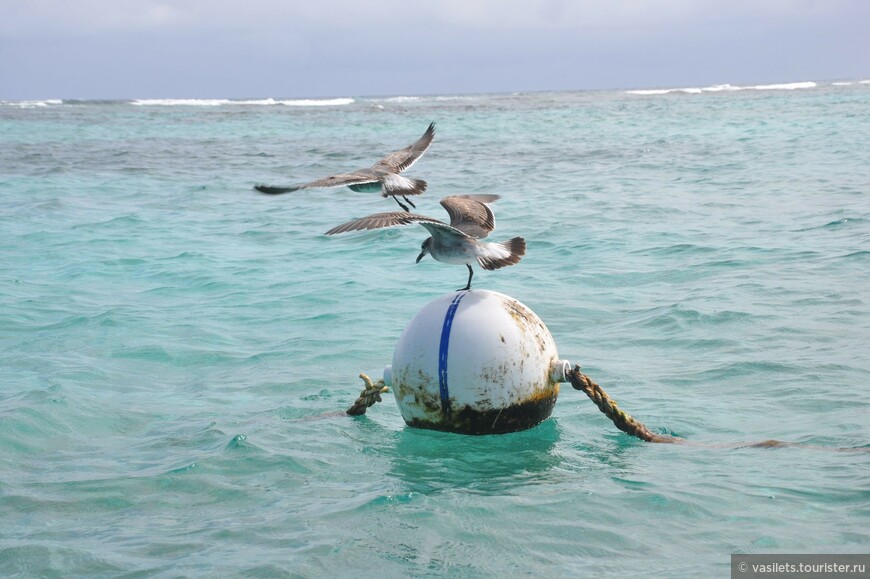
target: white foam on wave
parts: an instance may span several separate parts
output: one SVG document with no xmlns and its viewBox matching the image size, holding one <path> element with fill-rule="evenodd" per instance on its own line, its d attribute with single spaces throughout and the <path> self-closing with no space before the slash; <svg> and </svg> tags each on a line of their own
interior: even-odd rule
<svg viewBox="0 0 870 579">
<path fill-rule="evenodd" d="M 142 106 L 220 106 L 237 105 L 260 106 L 273 106 L 277 105 L 290 106 L 338 106 L 351 104 L 356 101 L 352 98 L 306 99 L 292 99 L 278 100 L 271 98 L 265 99 L 236 100 L 228 99 L 138 99 L 131 101 L 131 105 Z"/>
<path fill-rule="evenodd" d="M 776 84 L 762 85 L 751 86 L 745 88 L 753 90 L 793 90 L 815 88 L 817 83 L 810 81 L 806 82 L 800 82 Z"/>
<path fill-rule="evenodd" d="M 43 100 L 31 100 L 9 101 L 0 101 L 0 106 L 8 106 L 20 108 L 31 108 L 46 107 L 52 105 L 62 105 L 64 100 L 58 99 L 45 99 Z"/>
<path fill-rule="evenodd" d="M 707 91 L 718 90 L 713 88 L 703 89 L 705 88 L 686 87 L 684 88 L 656 89 L 642 89 L 625 91 L 628 93 L 626 94 L 643 95 L 661 95 L 673 93 L 699 94 L 707 90 Z"/>
<path fill-rule="evenodd" d="M 714 85 L 700 89 L 704 92 L 721 92 L 738 91 L 744 88 L 725 83 L 727 84 Z"/>
<path fill-rule="evenodd" d="M 300 99 L 276 101 L 276 104 L 279 104 L 287 106 L 340 106 L 352 104 L 356 101 L 352 98 L 344 97 L 342 98 L 318 99 Z"/>
<path fill-rule="evenodd" d="M 231 102 L 226 99 L 135 99 L 130 104 L 138 106 L 218 106 Z"/>
<path fill-rule="evenodd" d="M 461 100 L 465 101 L 470 100 L 479 100 L 481 97 L 474 95 L 438 95 L 434 96 L 396 96 L 373 99 L 378 102 L 385 103 L 401 103 L 424 102 L 432 101 L 433 100 L 438 102 L 443 101 L 454 101 Z"/>
<path fill-rule="evenodd" d="M 741 86 L 737 86 L 729 84 L 722 84 L 709 86 L 700 88 L 694 87 L 655 89 L 644 89 L 630 90 L 626 91 L 627 94 L 640 95 L 661 95 L 675 93 L 694 94 L 698 94 L 710 92 L 724 92 L 748 90 L 793 90 L 815 88 L 817 83 L 810 81 L 805 82 L 799 82 L 761 85 Z"/>
<path fill-rule="evenodd" d="M 481 95 L 444 95 L 435 97 L 435 101 L 470 101 L 481 100 Z M 515 95 L 519 93 L 511 93 Z"/>
<path fill-rule="evenodd" d="M 697 87 L 670 88 L 666 89 L 642 89 L 625 91 L 629 94 L 642 95 L 661 95 L 674 93 L 693 94 L 700 94 L 704 92 L 720 92 L 724 91 L 741 90 L 731 85 L 725 84 L 723 85 L 715 85 L 701 88 Z"/>
<path fill-rule="evenodd" d="M 678 89 L 638 89 L 636 90 L 630 90 L 626 91 L 626 94 L 639 95 L 643 96 L 658 95 L 668 94 L 669 93 L 674 92 Z"/>
<path fill-rule="evenodd" d="M 422 97 L 416 96 L 395 96 L 382 99 L 378 99 L 383 102 L 392 103 L 417 102 L 422 100 Z"/>
</svg>

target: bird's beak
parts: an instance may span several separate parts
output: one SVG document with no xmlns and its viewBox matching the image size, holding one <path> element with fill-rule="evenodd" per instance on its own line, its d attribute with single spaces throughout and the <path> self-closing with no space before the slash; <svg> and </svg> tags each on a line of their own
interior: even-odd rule
<svg viewBox="0 0 870 579">
<path fill-rule="evenodd" d="M 423 249 L 416 259 L 416 263 L 420 263 L 419 262 L 427 253 L 427 251 Z"/>
</svg>

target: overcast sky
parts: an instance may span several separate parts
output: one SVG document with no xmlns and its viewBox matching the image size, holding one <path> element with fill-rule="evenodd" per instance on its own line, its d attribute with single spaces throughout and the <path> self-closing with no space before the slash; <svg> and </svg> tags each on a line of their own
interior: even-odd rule
<svg viewBox="0 0 870 579">
<path fill-rule="evenodd" d="M 870 78 L 870 0 L 609 0 L 277 0 L 0 0 L 0 99 L 91 98 L 275 98 L 442 94 L 611 88 L 689 87 L 716 84 L 749 84 Z"/>
</svg>

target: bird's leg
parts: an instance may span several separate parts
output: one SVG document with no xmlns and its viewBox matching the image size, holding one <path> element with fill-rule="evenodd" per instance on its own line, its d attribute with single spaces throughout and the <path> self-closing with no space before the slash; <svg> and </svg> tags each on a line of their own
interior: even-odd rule
<svg viewBox="0 0 870 579">
<path fill-rule="evenodd" d="M 458 289 L 457 291 L 465 291 L 470 290 L 471 282 L 473 275 L 473 271 L 472 267 L 468 264 L 466 264 L 467 267 L 469 271 L 469 275 L 467 285 L 463 288 Z"/>
<path fill-rule="evenodd" d="M 392 197 L 398 204 L 402 209 L 403 211 L 408 212 L 409 212 L 409 208 L 398 200 L 397 196 L 393 195 Z"/>
<path fill-rule="evenodd" d="M 416 205 L 405 196 L 401 196 L 404 200 L 406 202 L 412 207 L 416 208 Z"/>
</svg>

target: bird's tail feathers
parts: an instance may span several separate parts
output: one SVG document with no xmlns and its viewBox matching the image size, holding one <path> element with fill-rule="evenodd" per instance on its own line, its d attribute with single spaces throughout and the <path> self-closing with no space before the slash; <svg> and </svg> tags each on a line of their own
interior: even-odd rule
<svg viewBox="0 0 870 579">
<path fill-rule="evenodd" d="M 421 179 L 413 179 L 397 174 L 390 174 L 383 179 L 383 188 L 382 197 L 395 196 L 400 196 L 419 195 L 425 192 L 427 188 L 427 182 Z"/>
<path fill-rule="evenodd" d="M 526 248 L 526 241 L 521 237 L 516 237 L 508 241 L 500 243 L 494 243 L 488 244 L 495 250 L 492 255 L 478 257 L 478 261 L 483 268 L 489 270 L 494 270 L 518 263 L 525 254 Z"/>
</svg>

